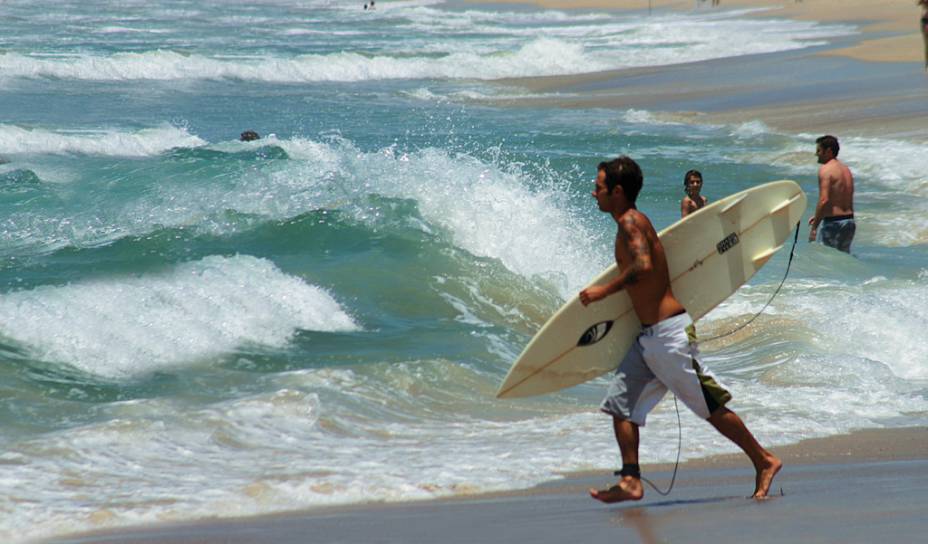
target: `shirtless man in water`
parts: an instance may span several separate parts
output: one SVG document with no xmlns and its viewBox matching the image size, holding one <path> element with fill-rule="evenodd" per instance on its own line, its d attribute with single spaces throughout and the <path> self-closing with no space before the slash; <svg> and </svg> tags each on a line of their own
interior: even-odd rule
<svg viewBox="0 0 928 544">
<path fill-rule="evenodd" d="M 606 503 L 641 499 L 644 493 L 638 463 L 639 427 L 645 425 L 646 417 L 669 389 L 696 414 L 705 419 L 746 453 L 757 470 L 753 498 L 765 498 L 783 462 L 759 444 L 738 415 L 724 406 L 731 398 L 730 394 L 700 362 L 692 321 L 672 292 L 667 262 L 663 247 L 649 219 L 635 208 L 635 201 L 643 183 L 642 171 L 633 159 L 624 156 L 599 164 L 594 196 L 601 211 L 611 214 L 618 227 L 615 243 L 615 257 L 621 273 L 609 283 L 588 288 L 579 294 L 581 302 L 588 305 L 625 289 L 642 324 L 642 331 L 618 368 L 600 409 L 613 417 L 613 426 L 623 462 L 620 481 L 608 489 L 589 491 L 592 497 Z"/>
<path fill-rule="evenodd" d="M 809 242 L 816 241 L 819 225 L 822 224 L 821 236 L 823 244 L 848 253 L 856 231 L 853 209 L 854 179 L 850 169 L 836 158 L 840 150 L 838 141 L 834 136 L 826 135 L 816 139 L 816 155 L 820 166 L 818 175 L 819 195 L 814 215 L 809 219 L 810 229 Z"/>
</svg>

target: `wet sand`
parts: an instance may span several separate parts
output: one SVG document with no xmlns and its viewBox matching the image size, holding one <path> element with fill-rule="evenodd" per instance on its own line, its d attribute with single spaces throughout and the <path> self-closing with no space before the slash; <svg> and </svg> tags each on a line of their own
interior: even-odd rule
<svg viewBox="0 0 928 544">
<path fill-rule="evenodd" d="M 832 133 L 838 136 L 876 136 L 928 141 L 928 73 L 924 70 L 923 45 L 918 26 L 920 11 L 913 2 L 898 0 L 877 3 L 860 0 L 773 1 L 765 0 L 722 0 L 721 8 L 762 7 L 772 8 L 752 15 L 758 17 L 785 17 L 832 22 L 846 22 L 858 25 L 861 35 L 833 40 L 828 45 L 793 51 L 727 58 L 686 64 L 618 70 L 570 76 L 519 78 L 499 81 L 502 85 L 527 90 L 537 96 L 494 101 L 509 106 L 581 108 L 640 109 L 656 113 L 659 119 L 689 123 L 732 124 L 759 120 L 778 131 L 790 133 Z M 647 2 L 628 0 L 526 1 L 552 7 L 646 8 Z M 693 10 L 694 1 L 654 0 L 654 8 Z"/>
<path fill-rule="evenodd" d="M 760 501 L 747 498 L 753 487 L 753 471 L 743 455 L 723 455 L 682 464 L 673 491 L 665 498 L 649 488 L 643 501 L 605 506 L 589 498 L 587 488 L 606 485 L 614 479 L 610 473 L 576 474 L 528 490 L 407 503 L 357 505 L 245 518 L 219 519 L 97 532 L 45 541 L 54 544 L 127 543 L 139 544 L 354 543 L 376 543 L 573 542 L 603 540 L 634 543 L 701 542 L 739 542 L 747 540 L 762 543 L 803 542 L 840 543 L 921 542 L 928 528 L 924 507 L 928 502 L 928 428 L 913 428 L 862 431 L 848 435 L 810 440 L 772 450 L 787 463 L 774 482 L 772 499 Z M 644 474 L 666 488 L 672 466 L 644 465 Z"/>
<path fill-rule="evenodd" d="M 763 10 L 751 15 L 757 17 L 773 17 L 828 22 L 850 22 L 860 25 L 861 30 L 869 36 L 860 43 L 847 46 L 823 53 L 827 55 L 839 55 L 867 61 L 924 62 L 924 50 L 918 22 L 921 12 L 913 0 L 720 0 L 719 6 L 713 8 L 710 1 L 678 0 L 506 0 L 510 3 L 525 3 L 553 9 L 614 9 L 647 11 L 649 6 L 655 10 L 668 10 L 709 12 L 713 10 L 752 9 Z M 498 0 L 469 0 L 480 3 L 499 3 Z"/>
<path fill-rule="evenodd" d="M 870 62 L 839 56 L 823 56 L 816 53 L 853 43 L 853 39 L 843 39 L 833 45 L 802 50 L 704 61 L 695 63 L 603 72 L 573 76 L 522 78 L 500 81 L 502 85 L 524 89 L 535 95 L 507 100 L 495 100 L 497 104 L 515 107 L 592 108 L 648 110 L 661 120 L 700 124 L 733 124 L 759 120 L 778 131 L 789 133 L 832 133 L 838 136 L 875 136 L 928 140 L 928 78 L 920 63 Z"/>
</svg>

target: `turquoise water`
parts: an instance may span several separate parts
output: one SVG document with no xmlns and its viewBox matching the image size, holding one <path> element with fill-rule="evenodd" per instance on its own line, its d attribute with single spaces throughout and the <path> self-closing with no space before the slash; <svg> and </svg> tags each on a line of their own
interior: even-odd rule
<svg viewBox="0 0 928 544">
<path fill-rule="evenodd" d="M 670 123 L 644 111 L 502 108 L 493 99 L 528 92 L 492 84 L 499 77 L 572 73 L 810 47 L 854 32 L 853 27 L 772 19 L 759 23 L 738 12 L 661 15 L 573 12 L 385 1 L 366 14 L 357 2 L 228 2 L 6 2 L 0 5 L 0 475 L 0 534 L 6 540 L 163 519 L 240 515 L 367 500 L 401 500 L 528 486 L 568 470 L 614 468 L 616 451 L 607 422 L 597 411 L 603 379 L 554 395 L 522 400 L 496 401 L 495 388 L 525 343 L 551 313 L 609 263 L 614 226 L 589 197 L 597 162 L 623 152 L 641 161 L 647 180 L 639 205 L 661 228 L 678 219 L 683 171 L 702 169 L 710 200 L 774 179 L 793 178 L 815 196 L 814 135 L 776 134 L 759 122 L 727 127 Z M 925 424 L 928 417 L 928 353 L 923 341 L 928 272 L 928 182 L 920 162 L 923 143 L 846 137 L 841 155 L 857 174 L 860 225 L 852 257 L 801 240 L 789 281 L 764 315 L 739 335 L 703 346 L 707 362 L 735 392 L 737 409 L 765 443 L 779 444 L 861 428 Z M 761 309 L 783 275 L 787 255 L 777 255 L 751 283 L 699 323 L 706 336 L 729 331 Z M 642 454 L 650 460 L 672 460 L 676 453 L 675 414 L 664 402 L 647 428 Z M 732 450 L 694 417 L 684 413 L 684 458 Z M 750 50 L 731 51 L 732 36 L 751 33 Z M 265 136 L 257 142 L 236 141 L 246 128 Z"/>
</svg>

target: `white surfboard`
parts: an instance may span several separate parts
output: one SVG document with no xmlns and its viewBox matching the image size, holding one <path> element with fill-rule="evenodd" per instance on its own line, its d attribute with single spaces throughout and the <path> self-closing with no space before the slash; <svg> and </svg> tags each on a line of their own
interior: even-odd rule
<svg viewBox="0 0 928 544">
<path fill-rule="evenodd" d="M 768 183 L 727 197 L 689 215 L 658 233 L 667 257 L 673 292 L 695 321 L 727 298 L 754 275 L 784 244 L 806 209 L 806 196 L 795 181 L 783 180 Z M 622 291 L 585 307 L 574 297 L 562 306 L 537 333 L 514 363 L 497 393 L 498 398 L 531 396 L 551 392 L 582 383 L 615 369 L 636 337 L 641 326 L 626 292 Z M 613 264 L 593 280 L 590 285 L 605 284 L 618 274 L 617 266 Z"/>
</svg>

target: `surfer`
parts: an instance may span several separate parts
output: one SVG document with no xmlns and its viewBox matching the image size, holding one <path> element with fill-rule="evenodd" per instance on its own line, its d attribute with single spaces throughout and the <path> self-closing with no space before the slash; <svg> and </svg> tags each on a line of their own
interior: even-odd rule
<svg viewBox="0 0 928 544">
<path fill-rule="evenodd" d="M 856 231 L 853 206 L 854 180 L 850 169 L 838 160 L 839 146 L 838 139 L 829 134 L 816 139 L 816 155 L 820 166 L 818 175 L 819 197 L 814 214 L 809 221 L 810 228 L 809 241 L 816 241 L 818 226 L 822 225 L 821 235 L 822 243 L 850 254 L 850 247 Z"/>
<path fill-rule="evenodd" d="M 700 194 L 703 183 L 702 174 L 697 170 L 689 170 L 684 177 L 684 181 L 685 195 L 681 202 L 681 217 L 685 217 L 691 213 L 703 207 L 707 204 L 707 198 Z"/>
<path fill-rule="evenodd" d="M 253 130 L 246 130 L 241 133 L 240 137 L 240 141 L 246 142 L 250 141 L 254 141 L 260 139 L 260 135 Z"/>
<path fill-rule="evenodd" d="M 601 211 L 611 214 L 618 227 L 615 242 L 615 258 L 621 273 L 607 284 L 590 287 L 580 293 L 580 301 L 586 306 L 624 289 L 629 295 L 637 316 L 643 325 L 639 336 L 618 367 L 600 409 L 613 417 L 613 426 L 623 462 L 619 483 L 607 489 L 589 491 L 592 497 L 606 503 L 641 499 L 644 493 L 638 459 L 639 427 L 644 425 L 648 414 L 669 389 L 695 413 L 740 447 L 750 458 L 756 470 L 754 498 L 766 498 L 773 479 L 783 465 L 779 459 L 760 445 L 737 414 L 724 406 L 732 397 L 700 362 L 692 321 L 671 290 L 669 271 L 664 249 L 650 220 L 636 209 L 635 201 L 644 181 L 640 167 L 628 156 L 599 164 L 594 195 Z"/>
</svg>

